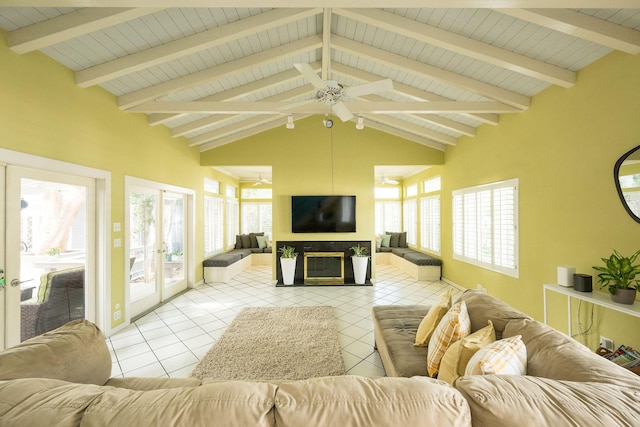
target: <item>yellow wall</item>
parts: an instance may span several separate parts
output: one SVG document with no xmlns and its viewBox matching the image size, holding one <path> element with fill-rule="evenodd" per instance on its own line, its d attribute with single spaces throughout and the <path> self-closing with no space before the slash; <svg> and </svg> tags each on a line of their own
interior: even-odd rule
<svg viewBox="0 0 640 427">
<path fill-rule="evenodd" d="M 443 178 L 442 205 L 442 221 L 444 277 L 471 289 L 480 283 L 491 293 L 541 320 L 543 313 L 542 284 L 557 282 L 557 265 L 575 265 L 578 272 L 596 276 L 592 266 L 600 264 L 600 258 L 609 256 L 614 248 L 629 256 L 640 248 L 640 225 L 630 218 L 620 203 L 613 180 L 613 168 L 617 159 L 640 142 L 640 55 L 613 53 L 578 72 L 576 85 L 569 89 L 553 87 L 534 97 L 529 111 L 515 115 L 502 115 L 498 127 L 486 126 L 479 127 L 476 138 L 461 138 L 457 146 L 446 148 Z M 451 191 L 456 189 L 519 177 L 519 241 L 520 278 L 516 279 L 452 259 L 451 224 Z M 640 346 L 640 319 L 596 308 L 594 329 L 586 344 L 595 347 L 600 334 L 613 338 L 616 342 Z M 566 331 L 566 306 L 561 298 L 553 298 L 551 325 Z"/>
<path fill-rule="evenodd" d="M 186 147 L 184 139 L 173 139 L 165 126 L 149 127 L 145 115 L 124 113 L 118 110 L 116 97 L 98 87 L 83 89 L 76 86 L 74 73 L 39 52 L 22 55 L 15 54 L 6 47 L 7 33 L 0 32 L 0 147 L 7 149 L 109 171 L 112 179 L 111 220 L 124 224 L 124 176 L 128 175 L 196 190 L 196 265 L 201 265 L 203 255 L 202 220 L 203 180 L 205 176 L 226 180 L 233 184 L 232 179 L 200 165 L 198 149 Z M 124 263 L 126 257 L 122 248 L 111 248 L 111 305 L 124 307 Z M 196 281 L 202 280 L 202 269 L 196 268 Z M 121 320 L 111 324 L 117 327 Z"/>
<path fill-rule="evenodd" d="M 202 165 L 271 165 L 273 177 L 273 240 L 371 240 L 374 245 L 374 165 L 407 165 L 424 164 L 433 165 L 442 164 L 444 153 L 440 151 L 368 128 L 361 131 L 356 130 L 353 122 L 342 123 L 338 119 L 331 130 L 324 128 L 321 115 L 295 121 L 295 129 L 289 131 L 283 126 L 231 144 L 224 145 L 203 153 L 201 157 Z M 324 194 L 357 195 L 356 213 L 357 229 L 356 233 L 291 234 L 291 195 L 320 195 Z"/>
</svg>

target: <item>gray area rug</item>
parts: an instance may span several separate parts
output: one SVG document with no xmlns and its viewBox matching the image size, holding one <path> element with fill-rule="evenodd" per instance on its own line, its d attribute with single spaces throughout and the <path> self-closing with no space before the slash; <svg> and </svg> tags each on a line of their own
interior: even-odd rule
<svg viewBox="0 0 640 427">
<path fill-rule="evenodd" d="M 338 339 L 338 333 L 332 307 L 271 307 L 245 308 L 239 313 L 220 338 L 192 371 L 189 376 L 203 380 L 294 380 L 346 374 Z"/>
</svg>

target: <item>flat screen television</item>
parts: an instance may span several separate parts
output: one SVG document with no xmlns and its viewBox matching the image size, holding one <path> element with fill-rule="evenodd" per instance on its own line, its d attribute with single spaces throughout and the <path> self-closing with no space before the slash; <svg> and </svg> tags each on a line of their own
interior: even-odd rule
<svg viewBox="0 0 640 427">
<path fill-rule="evenodd" d="M 356 232 L 356 195 L 348 196 L 292 196 L 292 233 L 311 233 Z"/>
</svg>

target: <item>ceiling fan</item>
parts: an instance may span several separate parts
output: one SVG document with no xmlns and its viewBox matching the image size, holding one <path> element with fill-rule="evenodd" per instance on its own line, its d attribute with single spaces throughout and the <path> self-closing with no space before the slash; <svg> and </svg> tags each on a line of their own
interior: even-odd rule
<svg viewBox="0 0 640 427">
<path fill-rule="evenodd" d="M 264 184 L 272 184 L 272 182 L 271 181 L 267 179 L 262 177 L 262 173 L 261 175 L 260 173 L 258 179 L 254 182 L 253 186 L 258 186 Z"/>
<path fill-rule="evenodd" d="M 316 73 L 310 65 L 306 63 L 295 63 L 294 65 L 303 76 L 315 87 L 317 100 L 325 103 L 331 106 L 333 112 L 344 122 L 352 119 L 355 116 L 343 102 L 346 98 L 351 98 L 393 90 L 393 83 L 391 79 L 386 79 L 346 88 L 335 80 L 322 80 Z"/>
<path fill-rule="evenodd" d="M 399 181 L 385 177 L 384 174 L 381 174 L 381 176 L 379 180 L 378 181 L 379 184 L 383 185 L 387 184 L 392 185 L 398 185 L 399 183 Z"/>
</svg>

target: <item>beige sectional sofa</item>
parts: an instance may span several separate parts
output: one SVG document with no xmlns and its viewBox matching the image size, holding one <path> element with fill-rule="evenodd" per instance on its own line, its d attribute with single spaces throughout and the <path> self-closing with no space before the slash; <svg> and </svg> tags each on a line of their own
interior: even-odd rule
<svg viewBox="0 0 640 427">
<path fill-rule="evenodd" d="M 485 293 L 469 290 L 460 297 L 465 301 L 473 332 L 486 326 L 489 319 L 493 323 L 497 339 L 521 335 L 527 351 L 527 376 L 510 375 L 462 376 L 454 384 L 470 404 L 473 426 L 640 426 L 640 377 L 595 354 L 578 342 Z M 416 332 L 429 307 L 392 305 L 373 307 L 374 331 L 376 344 L 387 374 L 391 376 L 410 377 L 418 375 L 427 376 L 426 356 L 428 347 L 414 347 Z"/>
<path fill-rule="evenodd" d="M 56 330 L 34 338 L 0 353 L 0 426 L 126 426 L 296 426 L 471 426 L 470 408 L 461 393 L 447 384 L 428 378 L 369 378 L 354 376 L 329 377 L 297 381 L 266 382 L 233 381 L 205 383 L 192 379 L 128 378 L 110 379 L 111 359 L 104 337 L 96 326 L 86 320 L 76 320 Z"/>
</svg>

